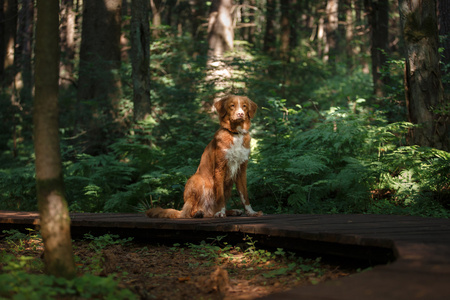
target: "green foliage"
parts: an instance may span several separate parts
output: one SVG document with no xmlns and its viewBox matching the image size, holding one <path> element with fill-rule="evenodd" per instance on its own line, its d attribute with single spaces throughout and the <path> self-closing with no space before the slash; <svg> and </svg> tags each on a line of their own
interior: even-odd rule
<svg viewBox="0 0 450 300">
<path fill-rule="evenodd" d="M 391 213 L 429 216 L 434 214 L 441 217 L 449 217 L 448 211 L 442 206 L 448 195 L 447 191 L 449 182 L 448 161 L 448 153 L 434 149 L 425 149 L 414 146 L 405 146 L 404 136 L 412 125 L 404 122 L 388 123 L 381 113 L 369 113 L 364 107 L 352 105 L 352 109 L 340 108 L 332 108 L 321 115 L 322 120 L 312 128 L 299 128 L 298 124 L 305 124 L 304 118 L 309 119 L 310 115 L 301 113 L 305 110 L 301 107 L 287 109 L 284 101 L 269 101 L 270 106 L 266 111 L 264 132 L 270 134 L 270 138 L 258 140 L 259 151 L 253 155 L 256 162 L 249 167 L 249 183 L 252 196 L 264 203 L 266 211 L 301 213 Z M 382 191 L 390 191 L 392 198 L 387 202 L 382 199 L 376 199 Z M 425 198 L 429 199 L 431 206 L 423 206 Z"/>
<path fill-rule="evenodd" d="M 106 234 L 101 236 L 95 237 L 92 234 L 88 233 L 83 236 L 87 240 L 92 240 L 89 244 L 92 249 L 96 252 L 100 252 L 104 249 L 112 245 L 122 245 L 122 246 L 132 241 L 134 239 L 131 237 L 123 239 L 119 239 L 119 235 L 110 234 Z"/>
<path fill-rule="evenodd" d="M 290 62 L 282 61 L 264 54 L 248 42 L 236 41 L 234 51 L 224 58 L 233 71 L 232 84 L 225 92 L 249 95 L 259 106 L 258 113 L 252 123 L 252 153 L 248 169 L 248 186 L 253 206 L 267 213 L 386 213 L 444 217 L 449 217 L 449 187 L 448 152 L 406 145 L 406 134 L 412 125 L 406 122 L 403 80 L 404 60 L 392 57 L 381 71 L 382 75 L 389 78 L 389 83 L 385 86 L 386 98 L 373 100 L 371 77 L 360 68 L 349 69 L 341 63 L 331 67 L 313 55 L 307 42 L 292 50 Z M 152 79 L 151 91 L 152 113 L 145 121 L 135 123 L 131 121 L 132 97 L 131 84 L 125 84 L 122 98 L 117 112 L 121 126 L 104 123 L 102 153 L 89 153 L 83 132 L 76 132 L 75 90 L 70 88 L 61 93 L 62 109 L 61 145 L 63 154 L 66 197 L 71 212 L 134 212 L 157 206 L 181 208 L 183 203 L 183 190 L 187 179 L 195 172 L 204 149 L 218 127 L 216 115 L 211 113 L 211 105 L 214 94 L 214 84 L 205 79 L 205 70 L 207 45 L 187 35 L 178 35 L 170 27 L 161 27 L 161 37 L 152 41 L 150 67 Z M 23 210 L 37 210 L 31 138 L 25 139 L 17 145 L 18 155 L 13 159 L 11 138 L 1 149 L 6 149 L 0 155 L 0 209 Z M 125 63 L 119 73 L 124 83 L 130 78 L 131 66 Z M 29 128 L 23 120 L 20 128 L 22 136 L 29 137 Z"/>
<path fill-rule="evenodd" d="M 87 274 L 72 280 L 46 275 L 30 274 L 21 270 L 17 270 L 13 272 L 0 274 L 0 296 L 9 299 L 28 299 L 32 300 L 37 299 L 60 299 L 64 298 L 77 299 L 137 299 L 137 296 L 127 289 L 120 286 L 113 276 L 101 277 Z"/>
<path fill-rule="evenodd" d="M 0 298 L 15 299 L 60 299 L 64 298 L 77 299 L 137 299 L 136 295 L 119 285 L 117 279 L 112 275 L 105 277 L 94 276 L 88 273 L 70 280 L 42 274 L 43 266 L 42 260 L 29 256 L 20 254 L 29 250 L 35 251 L 38 247 L 42 247 L 42 238 L 35 230 L 28 229 L 30 233 L 26 234 L 16 230 L 2 230 L 6 235 L 5 239 L 10 246 L 13 254 L 7 253 L 4 249 L 0 256 Z M 124 239 L 119 239 L 117 235 L 106 235 L 97 237 L 87 234 L 85 238 L 93 240 L 90 244 L 93 249 L 100 252 L 105 247 L 118 244 L 123 245 L 132 240 L 132 238 Z"/>
<path fill-rule="evenodd" d="M 261 275 L 266 278 L 273 278 L 290 273 L 294 274 L 298 278 L 320 277 L 324 275 L 326 270 L 321 263 L 321 258 L 312 259 L 300 257 L 292 252 L 286 253 L 282 248 L 278 248 L 273 252 L 266 249 L 259 248 L 257 245 L 258 241 L 247 235 L 242 239 L 244 243 L 239 246 L 233 246 L 222 240 L 227 236 L 219 236 L 215 238 L 210 238 L 208 242 L 203 241 L 199 244 L 187 243 L 186 247 L 198 258 L 206 260 L 202 265 L 207 266 L 220 265 L 228 263 L 235 265 L 244 265 L 250 269 L 255 267 L 260 268 L 261 265 L 268 266 L 268 272 Z M 175 253 L 184 253 L 185 249 L 178 243 L 169 248 Z M 280 262 L 281 266 L 274 268 L 270 268 L 274 261 Z M 198 264 L 192 264 L 192 267 L 198 267 Z"/>
<path fill-rule="evenodd" d="M 11 248 L 13 250 L 17 252 L 23 251 L 27 247 L 31 247 L 34 251 L 42 242 L 42 238 L 39 232 L 32 229 L 26 228 L 30 233 L 26 234 L 15 229 L 7 230 L 3 230 L 2 232 L 7 235 L 5 239 Z"/>
</svg>

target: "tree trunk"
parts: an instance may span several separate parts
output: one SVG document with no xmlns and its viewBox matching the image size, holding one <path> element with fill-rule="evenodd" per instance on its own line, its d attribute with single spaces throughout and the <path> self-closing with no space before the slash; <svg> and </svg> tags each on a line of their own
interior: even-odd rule
<svg viewBox="0 0 450 300">
<path fill-rule="evenodd" d="M 140 121 L 145 120 L 147 116 L 151 113 L 150 92 L 150 49 L 149 32 L 148 0 L 133 0 L 131 4 L 132 21 L 131 22 L 131 47 L 133 87 L 134 119 L 136 121 Z"/>
<path fill-rule="evenodd" d="M 17 0 L 0 0 L 1 7 L 0 16 L 0 33 L 1 37 L 0 44 L 0 83 L 6 86 L 10 85 L 14 75 L 12 70 L 14 63 L 14 58 L 16 38 L 18 9 L 17 4 Z"/>
<path fill-rule="evenodd" d="M 358 58 L 358 62 L 362 67 L 362 71 L 365 75 L 370 73 L 370 69 L 368 61 L 365 57 L 370 56 L 370 52 L 367 48 L 367 44 L 369 44 L 371 39 L 366 36 L 370 33 L 369 28 L 365 28 L 365 26 L 360 26 L 361 29 L 358 31 L 357 35 L 361 36 L 361 42 L 359 46 L 355 49 Z M 365 24 L 364 4 L 364 0 L 354 0 L 355 12 L 355 24 Z"/>
<path fill-rule="evenodd" d="M 76 20 L 75 9 L 73 0 L 62 0 L 61 3 L 61 39 L 62 57 L 60 69 L 61 85 L 67 88 L 71 84 L 74 82 L 73 75 L 74 70 L 75 46 L 75 32 Z"/>
<path fill-rule="evenodd" d="M 349 71 L 353 69 L 355 61 L 354 60 L 354 56 L 355 56 L 353 39 L 354 35 L 354 30 L 355 24 L 353 16 L 354 5 L 353 0 L 345 0 L 345 21 L 346 25 L 345 30 L 346 50 L 345 48 L 346 56 L 346 61 L 347 67 Z"/>
<path fill-rule="evenodd" d="M 337 33 L 338 25 L 338 7 L 339 5 L 338 0 L 328 0 L 326 7 L 327 23 L 325 24 L 326 36 L 326 41 L 324 53 L 325 54 L 323 60 L 326 62 L 331 62 L 333 66 L 335 65 L 337 53 L 338 41 Z"/>
<path fill-rule="evenodd" d="M 209 51 L 208 56 L 211 57 L 221 58 L 225 52 L 233 49 L 234 35 L 233 21 L 232 20 L 231 11 L 233 4 L 233 0 L 214 0 L 212 4 L 210 13 L 209 17 L 208 28 L 208 39 Z"/>
<path fill-rule="evenodd" d="M 389 82 L 389 78 L 387 77 L 382 78 L 381 70 L 386 63 L 386 55 L 389 51 L 388 42 L 389 3 L 389 0 L 365 0 L 365 9 L 367 14 L 370 33 L 371 49 L 370 48 L 372 63 L 372 75 L 374 87 L 374 95 L 379 98 L 384 97 L 384 85 Z"/>
<path fill-rule="evenodd" d="M 64 194 L 61 157 L 59 144 L 58 103 L 59 57 L 60 50 L 59 45 L 59 0 L 37 0 L 38 13 L 36 29 L 35 74 L 34 129 L 34 138 L 38 207 L 39 205 L 41 233 L 44 243 L 44 259 L 47 272 L 52 275 L 70 278 L 75 277 L 75 269 L 70 231 L 70 219 Z"/>
<path fill-rule="evenodd" d="M 105 124 L 112 125 L 118 121 L 116 113 L 121 96 L 121 83 L 118 74 L 121 62 L 120 38 L 121 34 L 121 6 L 122 0 L 107 0 L 103 1 L 83 1 L 82 37 L 80 51 L 79 79 L 78 84 L 79 122 L 78 126 L 87 132 L 87 153 L 96 154 L 106 152 L 108 144 L 106 138 L 112 138 L 112 132 L 108 133 L 109 137 L 103 131 Z"/>
<path fill-rule="evenodd" d="M 233 0 L 215 0 L 212 2 L 208 24 L 208 46 L 209 44 L 207 67 L 208 71 L 207 80 L 214 83 L 217 92 L 214 101 L 217 101 L 230 87 L 231 71 L 223 58 L 225 52 L 233 49 L 234 37 L 234 27 L 231 12 L 233 5 Z"/>
<path fill-rule="evenodd" d="M 204 4 L 202 0 L 191 0 L 193 1 L 189 1 L 190 8 L 190 12 L 192 17 L 191 22 L 191 34 L 195 41 L 199 41 L 202 39 L 201 30 L 202 19 L 206 13 L 205 5 Z"/>
<path fill-rule="evenodd" d="M 160 35 L 160 31 L 159 27 L 161 26 L 161 0 L 150 0 L 152 15 L 152 26 L 153 28 L 152 33 L 152 37 L 157 39 Z"/>
<path fill-rule="evenodd" d="M 445 106 L 439 66 L 438 41 L 438 23 L 436 11 L 436 0 L 425 0 L 421 1 L 407 0 L 399 0 L 399 7 L 402 24 L 402 29 L 406 47 L 406 60 L 405 85 L 406 99 L 409 121 L 420 126 L 410 130 L 409 142 L 420 146 L 433 147 L 448 151 L 450 147 L 448 132 L 449 121 L 448 116 L 445 112 Z"/>
<path fill-rule="evenodd" d="M 441 41 L 440 46 L 443 50 L 441 60 L 444 66 L 445 67 L 441 66 L 442 75 L 445 80 L 443 81 L 444 91 L 446 94 L 450 94 L 450 1 L 446 0 L 438 0 L 439 24 L 439 35 L 444 38 Z"/>
<path fill-rule="evenodd" d="M 281 34 L 280 38 L 281 42 L 280 51 L 280 56 L 283 61 L 289 61 L 290 43 L 291 30 L 290 17 L 290 0 L 281 0 L 281 18 L 280 22 L 281 26 Z"/>
<path fill-rule="evenodd" d="M 19 26 L 16 41 L 18 45 L 16 48 L 16 53 L 14 56 L 16 73 L 15 78 L 15 83 L 14 85 L 20 95 L 19 102 L 24 103 L 31 103 L 33 83 L 32 76 L 33 78 L 32 71 L 33 34 L 34 24 L 34 1 L 30 0 L 23 0 L 19 14 Z"/>
<path fill-rule="evenodd" d="M 276 1 L 274 0 L 267 0 L 266 7 L 266 15 L 265 13 L 266 19 L 264 41 L 263 51 L 267 54 L 273 56 L 275 55 L 276 51 L 276 38 L 274 26 L 276 3 Z"/>
</svg>

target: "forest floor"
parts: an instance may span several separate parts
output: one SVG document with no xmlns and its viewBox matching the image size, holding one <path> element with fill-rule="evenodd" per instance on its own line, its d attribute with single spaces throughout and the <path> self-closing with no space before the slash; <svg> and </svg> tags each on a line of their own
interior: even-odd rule
<svg viewBox="0 0 450 300">
<path fill-rule="evenodd" d="M 115 279 L 120 282 L 120 287 L 129 289 L 141 299 L 253 299 L 302 285 L 309 285 L 339 278 L 357 272 L 355 268 L 326 264 L 319 259 L 302 258 L 292 253 L 279 249 L 273 252 L 257 248 L 257 242 L 248 237 L 241 245 L 233 246 L 221 242 L 217 239 L 199 244 L 175 244 L 171 247 L 162 245 L 151 245 L 136 243 L 125 239 L 121 240 L 116 236 L 106 235 L 101 237 L 89 237 L 73 243 L 76 264 L 80 275 L 88 273 L 103 276 L 114 274 Z M 24 242 L 0 239 L 0 252 L 12 254 L 19 258 L 24 256 L 33 257 L 35 267 L 29 268 L 28 272 L 42 273 L 43 262 L 36 265 L 36 261 L 42 261 L 42 242 L 31 239 Z M 0 261 L 0 274 L 3 268 L 6 263 Z"/>
</svg>

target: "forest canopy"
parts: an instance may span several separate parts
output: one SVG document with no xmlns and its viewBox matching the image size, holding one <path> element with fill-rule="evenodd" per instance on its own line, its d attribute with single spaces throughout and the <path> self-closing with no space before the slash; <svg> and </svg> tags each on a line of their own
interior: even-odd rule
<svg viewBox="0 0 450 300">
<path fill-rule="evenodd" d="M 184 185 L 197 168 L 203 150 L 218 128 L 218 119 L 212 108 L 214 101 L 227 94 L 245 95 L 257 103 L 259 108 L 252 126 L 252 151 L 248 169 L 249 196 L 255 209 L 270 213 L 375 213 L 449 217 L 450 201 L 449 85 L 450 47 L 450 5 L 448 1 L 426 0 L 426 10 L 410 0 L 211 0 L 108 0 L 98 1 L 60 0 L 59 133 L 66 198 L 70 212 L 138 212 L 149 206 L 181 208 Z M 34 74 L 36 10 L 33 0 L 0 0 L 0 179 L 0 210 L 37 210 L 33 124 Z M 239 207 L 240 200 L 235 194 L 231 206 Z"/>
</svg>

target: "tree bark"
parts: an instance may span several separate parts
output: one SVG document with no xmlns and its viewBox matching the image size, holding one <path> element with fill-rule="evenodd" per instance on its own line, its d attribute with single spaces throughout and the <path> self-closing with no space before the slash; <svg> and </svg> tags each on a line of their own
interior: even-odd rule
<svg viewBox="0 0 450 300">
<path fill-rule="evenodd" d="M 75 40 L 75 32 L 76 20 L 75 9 L 73 0 L 62 0 L 61 3 L 61 41 L 62 57 L 60 69 L 61 83 L 62 86 L 67 88 L 74 80 L 73 78 L 74 66 L 74 61 L 76 49 Z"/>
<path fill-rule="evenodd" d="M 160 31 L 159 27 L 162 25 L 161 20 L 161 10 L 162 12 L 161 4 L 161 0 L 150 0 L 151 9 L 152 13 L 152 26 L 153 28 L 152 33 L 152 37 L 157 39 L 160 35 Z"/>
<path fill-rule="evenodd" d="M 121 63 L 120 37 L 121 33 L 121 6 L 122 0 L 107 0 L 103 1 L 83 1 L 82 37 L 80 49 L 80 57 L 78 90 L 79 114 L 77 127 L 80 127 L 88 133 L 84 136 L 88 139 L 86 151 L 91 154 L 97 154 L 107 151 L 107 137 L 103 131 L 105 124 L 114 125 L 117 121 L 117 114 L 118 106 L 121 96 L 121 83 L 118 73 Z"/>
<path fill-rule="evenodd" d="M 379 98 L 384 97 L 384 85 L 390 81 L 386 73 L 384 78 L 382 77 L 381 70 L 386 63 L 387 59 L 386 55 L 389 51 L 388 40 L 389 5 L 389 0 L 365 0 L 365 9 L 367 14 L 370 34 L 372 69 L 372 75 L 374 87 L 374 95 Z"/>
<path fill-rule="evenodd" d="M 44 259 L 47 272 L 52 275 L 70 278 L 75 277 L 75 269 L 70 231 L 70 219 L 64 194 L 61 157 L 59 144 L 58 103 L 59 57 L 60 50 L 59 45 L 59 0 L 37 0 L 38 13 L 36 29 L 35 74 L 35 89 L 34 112 L 34 140 L 38 206 L 39 206 L 41 232 L 44 243 Z"/>
<path fill-rule="evenodd" d="M 14 87 L 20 94 L 19 102 L 24 103 L 31 103 L 32 96 L 33 82 L 32 58 L 33 46 L 34 13 L 34 1 L 30 0 L 23 0 L 19 14 L 19 26 L 16 41 L 17 46 L 15 50 L 16 52 L 14 56 L 14 66 L 16 70 Z"/>
<path fill-rule="evenodd" d="M 338 25 L 338 10 L 339 4 L 338 0 L 328 0 L 326 5 L 327 23 L 325 24 L 326 36 L 326 41 L 324 53 L 325 54 L 323 60 L 326 62 L 330 62 L 335 65 L 337 53 L 338 41 L 337 33 Z"/>
<path fill-rule="evenodd" d="M 199 41 L 203 38 L 201 33 L 202 31 L 201 29 L 202 19 L 206 13 L 206 11 L 205 6 L 202 0 L 191 0 L 193 1 L 189 1 L 190 8 L 190 12 L 192 16 L 191 23 L 191 34 L 195 41 Z"/>
<path fill-rule="evenodd" d="M 208 70 L 207 81 L 213 82 L 217 93 L 214 98 L 214 101 L 219 100 L 230 86 L 231 71 L 223 58 L 225 52 L 233 49 L 234 39 L 234 27 L 231 12 L 233 5 L 233 0 L 214 0 L 212 3 L 208 23 L 208 46 L 209 44 L 207 67 Z"/>
<path fill-rule="evenodd" d="M 17 21 L 18 11 L 17 0 L 0 0 L 1 7 L 0 16 L 0 33 L 1 37 L 0 42 L 0 82 L 5 84 L 7 87 L 11 82 L 14 76 L 12 70 L 14 63 L 14 58 L 16 38 L 17 26 Z"/>
<path fill-rule="evenodd" d="M 233 49 L 234 37 L 234 31 L 232 18 L 231 11 L 233 4 L 233 0 L 214 0 L 212 3 L 211 9 L 209 17 L 208 28 L 208 40 L 209 50 L 208 57 L 214 57 L 221 58 L 225 52 Z"/>
<path fill-rule="evenodd" d="M 266 7 L 266 19 L 263 50 L 266 54 L 273 56 L 275 55 L 276 51 L 276 38 L 274 26 L 275 16 L 276 3 L 275 0 L 267 0 Z"/>
<path fill-rule="evenodd" d="M 445 67 L 441 66 L 442 76 L 446 79 L 443 83 L 445 93 L 450 95 L 450 1 L 446 0 L 438 0 L 439 24 L 439 35 L 444 38 L 441 41 L 440 46 L 443 50 L 441 57 L 441 61 Z"/>
<path fill-rule="evenodd" d="M 410 0 L 399 0 L 399 7 L 402 24 L 402 29 L 406 47 L 406 60 L 405 81 L 406 101 L 409 121 L 419 126 L 410 130 L 409 143 L 417 145 L 436 148 L 448 151 L 450 147 L 450 143 L 448 134 L 449 122 L 448 115 L 445 111 L 445 106 L 439 66 L 438 41 L 438 23 L 436 11 L 436 0 L 424 0 L 420 1 Z"/>
<path fill-rule="evenodd" d="M 283 61 L 289 61 L 290 43 L 291 30 L 290 17 L 290 0 L 281 0 L 281 18 L 280 22 L 281 26 L 280 44 L 280 56 Z"/>
<path fill-rule="evenodd" d="M 355 61 L 354 60 L 354 56 L 355 56 L 353 40 L 354 36 L 354 30 L 355 24 L 353 16 L 354 5 L 353 0 L 345 0 L 345 20 L 346 24 L 345 33 L 346 46 L 345 50 L 346 54 L 346 61 L 347 67 L 349 71 L 353 69 Z"/>
<path fill-rule="evenodd" d="M 148 4 L 148 0 L 132 0 L 131 5 L 132 20 L 131 23 L 131 49 L 133 86 L 134 120 L 139 121 L 145 120 L 147 116 L 151 113 L 150 92 L 150 43 L 149 36 L 150 32 L 149 27 Z"/>
</svg>

